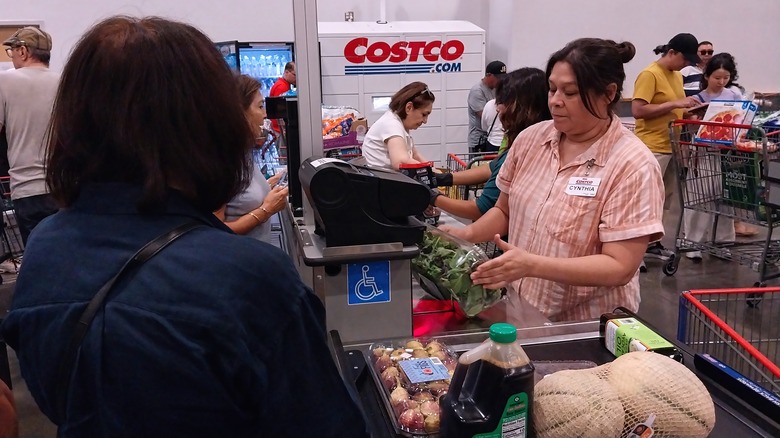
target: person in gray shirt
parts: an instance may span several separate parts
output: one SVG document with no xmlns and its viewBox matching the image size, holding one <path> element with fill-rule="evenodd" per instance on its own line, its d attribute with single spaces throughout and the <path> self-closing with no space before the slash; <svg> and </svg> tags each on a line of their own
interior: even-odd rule
<svg viewBox="0 0 780 438">
<path fill-rule="evenodd" d="M 502 61 L 493 61 L 486 65 L 485 75 L 480 82 L 474 85 L 470 90 L 468 96 L 468 109 L 469 125 L 468 144 L 470 152 L 475 152 L 481 140 L 487 134 L 481 127 L 481 120 L 482 112 L 486 103 L 490 100 L 495 98 L 494 91 L 499 81 L 500 77 L 507 73 L 506 66 Z"/>
<path fill-rule="evenodd" d="M 45 182 L 44 157 L 47 140 L 47 132 L 60 75 L 49 70 L 49 62 L 52 46 L 52 40 L 49 34 L 35 27 L 23 27 L 2 43 L 12 61 L 15 69 L 0 73 L 0 132 L 5 126 L 7 139 L 11 197 L 13 201 L 16 219 L 22 239 L 25 244 L 31 231 L 41 220 L 57 211 L 57 205 L 50 196 Z"/>
</svg>

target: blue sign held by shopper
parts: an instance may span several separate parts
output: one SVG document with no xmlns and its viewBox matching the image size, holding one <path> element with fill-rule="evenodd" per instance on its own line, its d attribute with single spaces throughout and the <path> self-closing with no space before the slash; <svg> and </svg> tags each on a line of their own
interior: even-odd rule
<svg viewBox="0 0 780 438">
<path fill-rule="evenodd" d="M 390 261 L 380 261 L 377 262 L 349 263 L 347 269 L 348 305 L 372 304 L 379 303 L 390 302 L 391 298 L 390 281 Z"/>
</svg>

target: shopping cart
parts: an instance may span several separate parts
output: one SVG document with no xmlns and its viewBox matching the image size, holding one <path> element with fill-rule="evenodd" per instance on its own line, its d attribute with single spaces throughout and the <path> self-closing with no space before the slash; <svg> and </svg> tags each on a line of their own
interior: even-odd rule
<svg viewBox="0 0 780 438">
<path fill-rule="evenodd" d="M 765 187 L 765 161 L 780 157 L 776 148 L 761 128 L 744 125 L 683 120 L 676 120 L 670 124 L 674 164 L 677 170 L 682 211 L 676 229 L 676 240 L 674 256 L 662 267 L 665 275 L 674 275 L 680 263 L 680 254 L 693 251 L 700 251 L 727 260 L 732 260 L 748 266 L 759 272 L 759 280 L 754 286 L 762 286 L 766 280 L 780 277 L 776 269 L 780 258 L 780 242 L 771 240 L 774 223 L 778 218 L 778 214 L 763 202 L 767 195 Z M 715 235 L 721 220 L 737 220 L 768 228 L 766 239 L 752 241 L 718 241 Z M 682 230 L 684 214 L 707 213 L 712 219 L 709 238 L 699 241 L 689 238 L 691 230 Z"/>
<path fill-rule="evenodd" d="M 497 156 L 494 152 L 477 152 L 473 153 L 448 153 L 446 161 L 446 171 L 453 173 L 470 169 L 479 166 L 486 165 Z M 483 188 L 483 184 L 477 184 L 473 185 L 459 185 L 443 188 L 445 195 L 453 199 L 466 200 L 472 197 L 477 197 Z"/>
<path fill-rule="evenodd" d="M 722 362 L 769 391 L 780 394 L 780 368 L 777 363 L 780 358 L 780 325 L 777 318 L 780 313 L 780 288 L 747 288 L 735 289 L 694 290 L 683 292 L 680 298 L 677 339 L 689 346 L 696 353 L 707 354 Z"/>
<path fill-rule="evenodd" d="M 0 252 L 0 268 L 7 271 L 12 270 L 14 274 L 18 273 L 19 266 L 23 255 L 24 247 L 14 212 L 13 207 L 13 203 L 10 197 L 10 176 L 0 177 L 0 208 L 2 211 L 2 233 L 0 233 L 0 240 L 2 248 Z M 0 276 L 0 283 L 2 283 L 2 276 Z"/>
</svg>

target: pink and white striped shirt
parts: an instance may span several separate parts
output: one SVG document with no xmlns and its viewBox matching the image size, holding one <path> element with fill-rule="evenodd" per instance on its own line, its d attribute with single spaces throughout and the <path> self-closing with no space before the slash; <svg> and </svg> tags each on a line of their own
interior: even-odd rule
<svg viewBox="0 0 780 438">
<path fill-rule="evenodd" d="M 651 235 L 651 241 L 659 240 L 663 235 L 662 215 L 664 192 L 660 168 L 653 155 L 639 139 L 622 125 L 617 117 L 613 117 L 607 132 L 586 151 L 561 168 L 559 152 L 561 133 L 554 128 L 553 121 L 542 122 L 526 129 L 517 137 L 497 178 L 497 187 L 509 197 L 509 243 L 534 254 L 554 257 L 569 258 L 600 254 L 603 242 L 621 241 Z M 553 321 L 583 320 L 596 318 L 620 305 L 636 312 L 640 302 L 638 269 L 631 281 L 623 286 L 609 287 L 582 287 L 535 278 L 524 278 L 511 283 L 514 290 Z M 595 197 L 570 195 L 565 193 L 572 177 L 601 178 Z"/>
</svg>

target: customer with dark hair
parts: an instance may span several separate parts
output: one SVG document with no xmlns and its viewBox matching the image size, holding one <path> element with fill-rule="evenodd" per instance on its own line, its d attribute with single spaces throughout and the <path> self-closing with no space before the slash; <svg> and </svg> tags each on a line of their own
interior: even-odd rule
<svg viewBox="0 0 780 438">
<path fill-rule="evenodd" d="M 393 95 L 389 104 L 389 109 L 370 127 L 365 136 L 362 151 L 368 165 L 385 168 L 399 170 L 400 164 L 412 164 L 426 161 L 415 146 L 410 131 L 418 129 L 426 123 L 432 110 L 435 97 L 426 84 L 421 82 L 412 82 L 402 88 Z"/>
<path fill-rule="evenodd" d="M 701 82 L 703 89 L 694 97 L 704 104 L 714 100 L 742 100 L 743 96 L 737 86 L 731 86 L 738 77 L 734 58 L 729 53 L 720 53 L 712 57 L 705 68 Z M 713 191 L 720 191 L 721 183 L 720 176 L 722 172 L 720 159 L 709 152 L 699 154 L 699 148 L 693 147 L 690 153 L 689 166 L 696 175 L 696 186 L 697 196 L 712 200 L 718 196 Z M 714 226 L 714 214 L 687 208 L 684 212 L 684 227 L 686 239 L 696 242 L 703 242 L 709 239 L 711 226 Z M 735 240 L 737 223 L 731 218 L 722 216 L 717 223 L 715 238 L 717 242 L 727 242 Z M 699 262 L 703 259 L 700 251 L 688 251 L 685 256 L 695 262 Z M 745 224 L 741 224 L 742 232 L 747 228 Z"/>
<path fill-rule="evenodd" d="M 674 165 L 670 165 L 672 160 L 672 150 L 668 124 L 675 119 L 682 119 L 685 115 L 683 110 L 700 104 L 694 97 L 685 97 L 680 69 L 691 63 L 698 63 L 700 59 L 697 54 L 698 42 L 692 34 L 682 33 L 673 37 L 668 44 L 656 47 L 654 52 L 663 56 L 640 72 L 635 82 L 632 106 L 632 113 L 636 120 L 635 134 L 653 153 L 661 168 L 665 190 L 665 210 L 670 207 L 677 195 L 677 174 Z M 669 259 L 671 253 L 664 248 L 659 241 L 647 248 L 647 256 L 663 259 Z"/>
<path fill-rule="evenodd" d="M 705 69 L 714 52 L 713 45 L 710 41 L 699 41 L 697 51 L 700 61 L 697 63 L 692 63 L 682 68 L 680 72 L 683 78 L 683 87 L 686 96 L 691 96 L 696 94 L 700 91 L 704 68 Z"/>
<path fill-rule="evenodd" d="M 284 173 L 278 173 L 267 180 L 259 168 L 253 164 L 252 178 L 248 186 L 240 193 L 232 199 L 222 208 L 215 213 L 224 223 L 237 234 L 248 235 L 259 240 L 271 243 L 271 219 L 273 215 L 284 209 L 287 204 L 288 187 L 275 186 Z M 241 105 L 244 110 L 247 121 L 250 125 L 253 134 L 256 138 L 262 135 L 262 126 L 266 116 L 259 81 L 247 75 L 241 75 L 236 78 L 240 97 Z"/>
<path fill-rule="evenodd" d="M 88 31 L 75 46 L 65 67 L 52 118 L 52 133 L 48 151 L 47 183 L 64 209 L 42 222 L 31 235 L 10 311 L 3 323 L 3 336 L 17 352 L 23 377 L 40 408 L 58 427 L 59 437 L 228 437 L 277 436 L 366 437 L 363 417 L 330 358 L 326 340 L 323 305 L 301 281 L 289 258 L 276 248 L 232 233 L 212 213 L 247 186 L 252 174 L 247 152 L 254 135 L 246 119 L 233 75 L 209 38 L 192 26 L 159 18 L 107 18 Z M 99 308 L 75 355 L 66 353 L 81 315 L 94 295 L 146 243 L 187 223 L 197 227 L 118 280 Z"/>
<path fill-rule="evenodd" d="M 510 299 L 521 297 L 554 321 L 594 319 L 620 305 L 636 311 L 640 301 L 638 270 L 647 242 L 658 239 L 664 234 L 661 221 L 662 193 L 660 170 L 650 151 L 620 122 L 613 109 L 620 99 L 625 75 L 623 64 L 631 60 L 635 53 L 633 44 L 593 38 L 583 38 L 571 42 L 550 57 L 545 70 L 549 85 L 548 104 L 553 120 L 539 123 L 524 130 L 517 136 L 496 181 L 501 193 L 495 207 L 469 226 L 450 231 L 474 243 L 493 239 L 504 254 L 480 265 L 472 275 L 474 282 L 493 288 L 511 285 Z M 508 234 L 508 244 L 498 237 Z"/>
<path fill-rule="evenodd" d="M 547 80 L 543 71 L 539 69 L 527 67 L 513 71 L 503 76 L 496 87 L 496 105 L 505 133 L 503 143 L 510 145 L 522 130 L 534 124 L 551 118 L 550 111 L 547 105 Z M 496 183 L 496 178 L 508 154 L 508 147 L 502 150 L 495 159 L 491 160 L 489 165 L 479 166 L 461 172 L 436 174 L 437 181 L 441 186 L 485 184 L 480 196 L 474 199 L 460 200 L 435 195 L 432 205 L 460 217 L 476 220 L 495 205 L 500 193 Z"/>
</svg>

